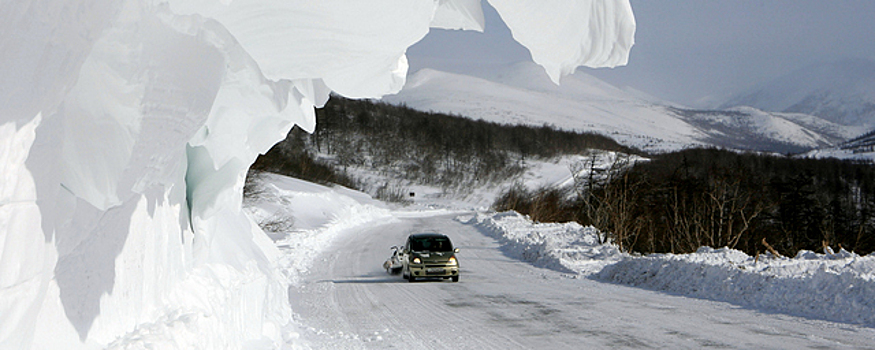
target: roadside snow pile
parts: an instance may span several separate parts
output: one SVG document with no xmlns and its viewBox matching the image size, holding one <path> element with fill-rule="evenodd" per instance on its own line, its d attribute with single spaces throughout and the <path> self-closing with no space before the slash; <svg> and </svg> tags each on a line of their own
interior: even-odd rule
<svg viewBox="0 0 875 350">
<path fill-rule="evenodd" d="M 248 212 L 254 221 L 264 227 L 276 222 L 284 223 L 277 231 L 268 233 L 283 253 L 280 264 L 283 268 L 287 278 L 293 283 L 299 281 L 300 276 L 308 272 L 314 258 L 337 238 L 338 234 L 345 230 L 371 222 L 381 221 L 385 223 L 396 220 L 391 211 L 382 202 L 375 200 L 363 193 L 337 186 L 331 188 L 297 179 L 275 174 L 263 174 L 259 182 L 258 194 L 244 204 L 244 211 Z"/>
<path fill-rule="evenodd" d="M 576 223 L 535 223 L 519 213 L 510 211 L 496 214 L 477 213 L 473 216 L 463 216 L 456 219 L 461 222 L 475 226 L 482 232 L 499 240 L 502 245 L 504 253 L 511 257 L 533 263 L 534 265 L 560 271 L 584 274 L 589 274 L 597 272 L 606 265 L 619 260 L 624 256 L 615 245 L 600 244 L 599 231 L 592 227 L 584 227 Z"/>
<path fill-rule="evenodd" d="M 479 213 L 471 217 L 459 217 L 460 221 L 473 225 L 502 242 L 504 252 L 510 256 L 543 267 L 565 272 L 574 272 L 593 279 L 699 298 L 728 302 L 750 308 L 832 321 L 870 325 L 875 324 L 875 255 L 862 256 L 842 250 L 837 253 L 821 254 L 803 250 L 794 258 L 776 257 L 762 255 L 757 259 L 737 250 L 725 248 L 717 249 L 702 247 L 694 254 L 654 254 L 642 257 L 622 253 L 612 244 L 598 245 L 599 232 L 591 227 L 583 227 L 575 223 L 553 224 L 534 223 L 526 217 L 514 212 L 486 214 Z"/>
<path fill-rule="evenodd" d="M 871 255 L 863 257 L 843 250 L 836 254 L 819 254 L 809 251 L 800 252 L 795 259 L 760 256 L 759 261 L 743 252 L 726 248 L 718 249 L 703 247 L 697 253 L 680 255 L 662 254 L 626 259 L 606 267 L 592 277 L 596 279 L 700 298 L 724 301 L 752 308 L 841 322 L 875 325 L 875 259 Z"/>
</svg>

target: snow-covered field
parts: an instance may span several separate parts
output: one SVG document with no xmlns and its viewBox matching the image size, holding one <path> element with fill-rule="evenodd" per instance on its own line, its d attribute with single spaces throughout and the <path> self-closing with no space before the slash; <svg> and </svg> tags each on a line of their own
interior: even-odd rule
<svg viewBox="0 0 875 350">
<path fill-rule="evenodd" d="M 575 223 L 556 224 L 536 223 L 517 213 L 490 213 L 486 199 L 493 200 L 497 194 L 488 188 L 475 188 L 469 196 L 460 196 L 424 187 L 417 187 L 424 192 L 416 198 L 413 208 L 457 208 L 466 212 L 457 216 L 458 221 L 478 227 L 482 233 L 497 239 L 506 255 L 542 267 L 583 277 L 705 299 L 725 301 L 745 307 L 827 320 L 875 326 L 875 273 L 875 256 L 861 256 L 847 251 L 814 253 L 806 250 L 791 258 L 773 256 L 767 253 L 754 258 L 738 250 L 701 248 L 696 254 L 635 256 L 622 253 L 613 244 L 600 244 L 600 233 L 592 227 L 583 227 Z M 578 156 L 536 163 L 521 177 L 520 182 L 531 188 L 542 186 L 567 186 L 571 180 L 570 165 L 583 159 Z M 374 215 L 334 215 L 358 219 L 335 220 L 339 223 L 326 232 L 333 232 L 350 227 L 350 222 L 374 220 L 383 222 L 397 220 L 397 213 L 370 199 L 370 205 L 385 209 L 367 211 Z M 296 221 L 311 222 L 309 213 L 293 210 Z M 256 211 L 256 217 L 265 217 L 265 209 Z M 313 224 L 302 224 L 312 233 Z M 349 211 L 338 204 L 337 212 Z M 280 181 L 283 177 L 271 177 L 272 181 Z"/>
<path fill-rule="evenodd" d="M 246 210 L 257 220 L 287 214 L 302 225 L 274 238 L 284 256 L 283 273 L 288 277 L 294 321 L 284 332 L 289 346 L 339 349 L 382 348 L 581 348 L 650 347 L 697 348 L 708 344 L 731 348 L 871 348 L 875 333 L 875 305 L 871 298 L 875 293 L 875 258 L 844 252 L 825 254 L 804 251 L 794 258 L 763 256 L 756 259 L 736 250 L 703 248 L 695 254 L 635 256 L 619 252 L 615 245 L 600 244 L 597 230 L 575 224 L 537 224 L 516 213 L 436 210 L 417 204 L 406 207 L 391 207 L 351 190 L 324 187 L 279 176 L 267 175 L 261 196 L 249 202 Z M 459 248 L 463 277 L 459 283 L 433 282 L 411 284 L 382 270 L 382 261 L 390 255 L 389 246 L 401 243 L 407 234 L 424 230 L 449 234 Z M 304 202 L 308 205 L 279 206 L 275 203 Z"/>
<path fill-rule="evenodd" d="M 794 258 L 752 257 L 736 250 L 703 248 L 695 254 L 636 256 L 622 253 L 612 244 L 599 244 L 599 231 L 573 223 L 559 224 L 535 223 L 520 214 L 430 208 L 420 203 L 401 208 L 385 204 L 360 193 L 341 188 L 330 188 L 276 175 L 266 175 L 260 197 L 249 201 L 246 209 L 256 221 L 287 214 L 298 223 L 294 229 L 273 237 L 283 256 L 283 273 L 289 279 L 294 320 L 284 332 L 289 346 L 338 349 L 423 347 L 522 348 L 542 347 L 571 348 L 580 341 L 594 348 L 609 348 L 618 338 L 636 345 L 691 347 L 712 343 L 731 348 L 789 348 L 819 346 L 831 348 L 868 348 L 875 334 L 874 257 L 842 252 L 827 254 L 803 252 Z M 463 272 L 461 282 L 411 284 L 382 270 L 382 261 L 390 255 L 389 246 L 401 243 L 408 233 L 431 230 L 448 234 L 462 250 L 460 256 Z M 608 325 L 635 323 L 634 332 L 614 329 L 610 334 L 598 320 L 584 320 L 571 314 L 597 314 L 614 319 Z M 634 300 L 652 306 L 637 310 L 627 309 Z M 571 331 L 582 327 L 591 329 L 589 337 Z M 450 322 L 434 321 L 435 316 L 454 320 Z M 678 329 L 666 329 L 666 324 L 679 325 Z M 537 316 L 538 309 L 551 317 Z"/>
</svg>

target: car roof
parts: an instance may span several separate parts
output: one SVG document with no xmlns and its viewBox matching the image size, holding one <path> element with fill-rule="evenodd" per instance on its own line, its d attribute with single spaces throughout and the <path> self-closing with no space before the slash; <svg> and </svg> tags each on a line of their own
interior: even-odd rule
<svg viewBox="0 0 875 350">
<path fill-rule="evenodd" d="M 441 237 L 448 238 L 446 235 L 437 233 L 416 233 L 418 234 L 413 234 L 409 235 L 409 238 L 418 238 L 416 239 L 425 238 L 434 238 Z"/>
</svg>

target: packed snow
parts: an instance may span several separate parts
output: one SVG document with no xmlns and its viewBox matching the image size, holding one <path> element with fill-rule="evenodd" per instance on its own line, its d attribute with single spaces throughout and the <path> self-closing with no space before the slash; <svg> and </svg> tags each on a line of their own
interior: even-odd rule
<svg viewBox="0 0 875 350">
<path fill-rule="evenodd" d="M 0 28 L 0 185 L 0 348 L 276 348 L 287 344 L 291 312 L 286 279 L 280 272 L 283 254 L 241 208 L 242 190 L 249 165 L 295 127 L 315 129 L 314 107 L 324 104 L 332 91 L 351 97 L 377 97 L 400 90 L 408 73 L 404 51 L 427 33 L 430 27 L 483 29 L 479 2 L 467 0 L 383 0 L 374 2 L 247 0 L 71 0 L 63 2 L 30 0 L 5 3 Z M 633 42 L 634 22 L 628 0 L 593 0 L 593 8 L 567 12 L 563 1 L 546 6 L 540 1 L 489 1 L 508 19 L 510 27 L 552 75 L 568 72 L 580 65 L 611 66 L 625 62 Z M 542 16 L 521 20 L 517 14 L 536 7 Z M 552 18 L 561 14 L 565 24 L 556 32 Z M 529 43 L 532 37 L 542 38 L 547 45 Z"/>
</svg>

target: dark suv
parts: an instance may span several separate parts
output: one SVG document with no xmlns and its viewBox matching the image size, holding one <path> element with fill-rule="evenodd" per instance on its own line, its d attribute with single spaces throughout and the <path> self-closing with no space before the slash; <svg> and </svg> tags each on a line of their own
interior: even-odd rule
<svg viewBox="0 0 875 350">
<path fill-rule="evenodd" d="M 459 264 L 455 256 L 460 250 L 454 249 L 451 241 L 446 235 L 434 233 L 411 234 L 401 250 L 402 276 L 410 282 L 423 278 L 436 278 L 451 279 L 454 283 L 459 281 Z"/>
</svg>

